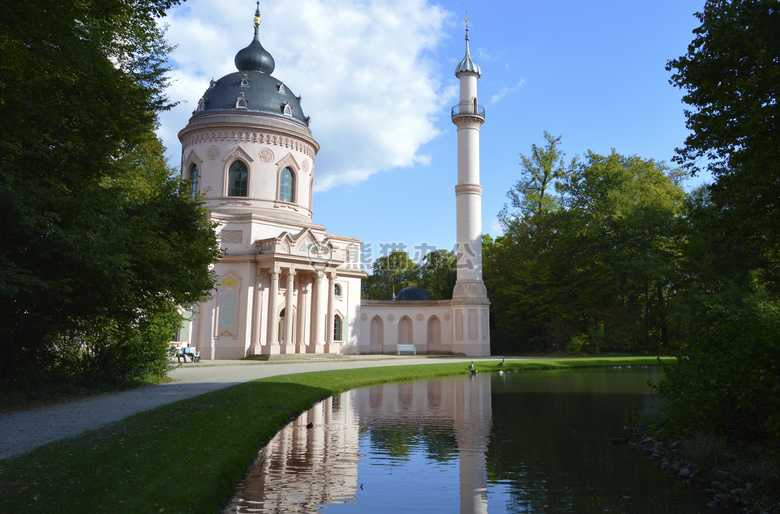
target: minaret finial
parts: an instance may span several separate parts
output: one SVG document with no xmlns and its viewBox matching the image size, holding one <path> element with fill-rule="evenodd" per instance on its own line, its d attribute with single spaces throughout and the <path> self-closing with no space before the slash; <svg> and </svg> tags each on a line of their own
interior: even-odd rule
<svg viewBox="0 0 780 514">
<path fill-rule="evenodd" d="M 469 26 L 470 20 L 468 16 L 468 9 L 467 7 L 465 16 L 466 28 L 465 26 L 466 31 L 465 40 L 466 40 L 465 57 L 457 67 L 455 72 L 456 76 L 462 72 L 474 72 L 479 76 L 481 75 L 481 71 L 478 65 L 473 60 L 470 54 L 469 41 L 470 40 L 469 33 Z"/>
</svg>

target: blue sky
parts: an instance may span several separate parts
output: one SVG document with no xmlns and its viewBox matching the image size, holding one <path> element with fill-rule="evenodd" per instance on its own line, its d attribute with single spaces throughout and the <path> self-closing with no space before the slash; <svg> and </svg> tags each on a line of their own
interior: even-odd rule
<svg viewBox="0 0 780 514">
<path fill-rule="evenodd" d="M 562 147 L 568 160 L 589 150 L 603 154 L 611 151 L 669 162 L 687 135 L 681 91 L 669 85 L 665 62 L 684 54 L 698 24 L 693 14 L 703 8 L 704 0 L 658 0 L 652 3 L 629 0 L 470 1 L 380 0 L 261 0 L 261 42 L 277 61 L 274 75 L 301 97 L 304 112 L 312 116 L 312 134 L 322 147 L 315 161 L 314 221 L 331 233 L 362 238 L 367 257 L 377 258 L 385 251 L 404 247 L 413 257 L 418 247 L 452 249 L 455 238 L 456 130 L 449 117 L 450 107 L 456 103 L 458 82 L 452 71 L 464 55 L 464 17 L 467 6 L 470 20 L 471 54 L 484 73 L 478 83 L 479 103 L 486 107 L 486 123 L 482 126 L 480 142 L 483 232 L 500 235 L 496 217 L 521 171 L 519 154 L 529 154 L 532 143 L 543 144 L 543 131 L 562 136 Z M 160 133 L 172 165 L 179 165 L 182 151 L 175 133 L 182 129 L 210 80 L 234 71 L 233 57 L 252 40 L 255 2 L 247 0 L 189 0 L 169 13 L 167 39 L 177 47 L 171 57 L 173 83 L 168 96 L 182 105 L 162 115 Z M 697 178 L 688 184 L 691 188 L 705 179 Z"/>
</svg>

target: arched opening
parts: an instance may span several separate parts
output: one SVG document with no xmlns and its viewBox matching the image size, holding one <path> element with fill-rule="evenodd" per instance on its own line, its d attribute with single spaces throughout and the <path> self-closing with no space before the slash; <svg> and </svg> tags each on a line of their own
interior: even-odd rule
<svg viewBox="0 0 780 514">
<path fill-rule="evenodd" d="M 241 161 L 236 161 L 230 165 L 228 176 L 228 196 L 239 196 L 246 197 L 248 194 L 248 169 L 245 163 Z"/>
<path fill-rule="evenodd" d="M 411 319 L 407 316 L 403 316 L 398 323 L 398 344 L 414 344 L 413 341 L 412 323 Z"/>
<path fill-rule="evenodd" d="M 278 340 L 277 342 L 281 343 L 285 340 L 284 335 L 285 337 L 284 331 L 285 323 L 286 309 L 282 309 L 282 310 L 279 316 L 278 325 Z"/>
<path fill-rule="evenodd" d="M 370 343 L 372 352 L 382 352 L 384 330 L 382 318 L 378 316 L 374 316 L 371 321 L 370 326 Z"/>
<path fill-rule="evenodd" d="M 280 201 L 294 203 L 295 177 L 293 172 L 288 166 L 281 171 L 280 186 L 280 192 L 279 197 Z"/>
<path fill-rule="evenodd" d="M 427 328 L 427 344 L 441 344 L 441 323 L 440 319 L 436 316 L 431 316 L 428 321 Z"/>
</svg>

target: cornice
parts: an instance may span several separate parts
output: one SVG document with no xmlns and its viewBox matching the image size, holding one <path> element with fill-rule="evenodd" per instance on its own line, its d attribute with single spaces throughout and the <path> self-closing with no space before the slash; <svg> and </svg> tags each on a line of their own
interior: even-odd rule
<svg viewBox="0 0 780 514">
<path fill-rule="evenodd" d="M 206 143 L 224 141 L 240 143 L 269 145 L 299 151 L 313 160 L 319 148 L 313 140 L 308 141 L 299 134 L 291 133 L 286 134 L 282 131 L 254 130 L 243 128 L 225 128 L 216 129 L 208 127 L 203 127 L 180 133 L 180 137 L 183 149 L 199 144 Z"/>
</svg>

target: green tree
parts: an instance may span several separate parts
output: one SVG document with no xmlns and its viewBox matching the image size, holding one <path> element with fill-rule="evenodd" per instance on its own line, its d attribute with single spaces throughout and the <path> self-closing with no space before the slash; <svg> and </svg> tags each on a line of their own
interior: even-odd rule
<svg viewBox="0 0 780 514">
<path fill-rule="evenodd" d="M 614 152 L 607 157 L 590 152 L 562 187 L 566 209 L 560 216 L 565 221 L 556 248 L 573 267 L 568 288 L 579 291 L 579 300 L 573 304 L 591 324 L 604 332 L 604 342 L 615 349 L 649 349 L 660 344 L 668 344 L 665 309 L 675 258 L 676 219 L 681 212 L 684 196 L 682 189 L 670 177 L 676 176 L 667 166 L 637 157 L 624 157 Z"/>
<path fill-rule="evenodd" d="M 668 62 L 667 69 L 674 71 L 670 82 L 686 92 L 682 100 L 691 107 L 686 111 L 687 125 L 691 132 L 678 152 L 677 160 L 695 174 L 705 165 L 717 180 L 713 187 L 713 200 L 730 206 L 731 214 L 729 222 L 743 231 L 748 228 L 755 234 L 768 234 L 776 241 L 780 224 L 777 201 L 780 196 L 780 104 L 777 99 L 780 80 L 780 11 L 776 0 L 708 0 L 697 17 L 702 24 L 692 32 L 696 35 L 685 55 Z"/>
<path fill-rule="evenodd" d="M 683 100 L 692 107 L 686 114 L 691 133 L 676 158 L 694 173 L 705 163 L 717 182 L 690 195 L 683 220 L 684 236 L 679 263 L 678 295 L 673 305 L 685 343 L 679 354 L 679 363 L 658 388 L 667 402 L 670 426 L 682 432 L 707 431 L 735 440 L 776 440 L 780 432 L 780 346 L 779 251 L 777 238 L 779 225 L 777 200 L 780 196 L 780 107 L 776 99 L 780 80 L 780 10 L 776 1 L 742 1 L 708 0 L 698 17 L 701 22 L 686 55 L 668 63 L 667 68 L 676 70 L 671 82 L 686 91 Z"/>
<path fill-rule="evenodd" d="M 564 155 L 559 147 L 562 136 L 553 137 L 545 130 L 544 135 L 547 144 L 543 147 L 532 144 L 530 156 L 521 155 L 521 164 L 523 171 L 521 177 L 507 194 L 511 204 L 506 204 L 499 214 L 499 218 L 506 228 L 514 221 L 534 224 L 537 229 L 542 225 L 542 219 L 546 213 L 553 212 L 559 208 L 559 201 L 554 193 L 561 182 L 567 178 L 576 163 L 576 158 L 568 167 L 564 162 Z M 510 212 L 510 206 L 515 210 Z"/>
<path fill-rule="evenodd" d="M 0 192 L 0 339 L 0 375 L 8 381 L 61 378 L 86 380 L 90 368 L 108 369 L 106 358 L 116 365 L 117 356 L 128 350 L 139 358 L 138 373 L 164 360 L 163 333 L 173 329 L 176 305 L 197 301 L 209 292 L 212 279 L 206 266 L 219 255 L 216 239 L 199 200 L 192 200 L 164 162 L 162 145 L 154 135 L 158 111 L 171 106 L 165 95 L 167 46 L 155 19 L 179 1 L 126 2 L 117 0 L 53 3 L 40 1 L 5 2 L 0 8 Z M 115 380 L 133 379 L 137 374 L 113 367 Z"/>
<path fill-rule="evenodd" d="M 457 278 L 456 261 L 456 255 L 450 251 L 439 249 L 428 253 L 424 256 L 422 264 L 418 268 L 418 285 L 422 288 L 427 291 L 433 300 L 451 299 L 454 286 Z"/>
<path fill-rule="evenodd" d="M 379 258 L 374 262 L 371 275 L 363 279 L 362 287 L 364 299 L 372 300 L 390 300 L 403 288 L 416 285 L 418 274 L 418 266 L 405 251 L 393 250 L 389 255 Z"/>
<path fill-rule="evenodd" d="M 533 157 L 523 159 L 523 175 L 509 196 L 516 211 L 510 215 L 508 206 L 502 211 L 505 234 L 495 240 L 487 239 L 483 252 L 485 279 L 491 301 L 494 342 L 504 351 L 529 351 L 551 349 L 562 351 L 634 350 L 656 348 L 669 344 L 667 304 L 673 278 L 677 217 L 681 210 L 684 194 L 676 181 L 678 174 L 664 165 L 636 157 L 625 157 L 615 153 L 604 156 L 589 152 L 582 161 L 575 159 L 569 167 L 563 166 L 561 155 L 556 146 L 560 139 L 546 135 L 548 145 L 543 149 L 534 146 Z M 548 190 L 550 177 L 555 178 L 555 193 L 546 194 L 546 202 L 538 202 L 540 188 Z M 539 173 L 540 168 L 552 169 L 550 162 L 559 162 L 558 173 Z"/>
</svg>

